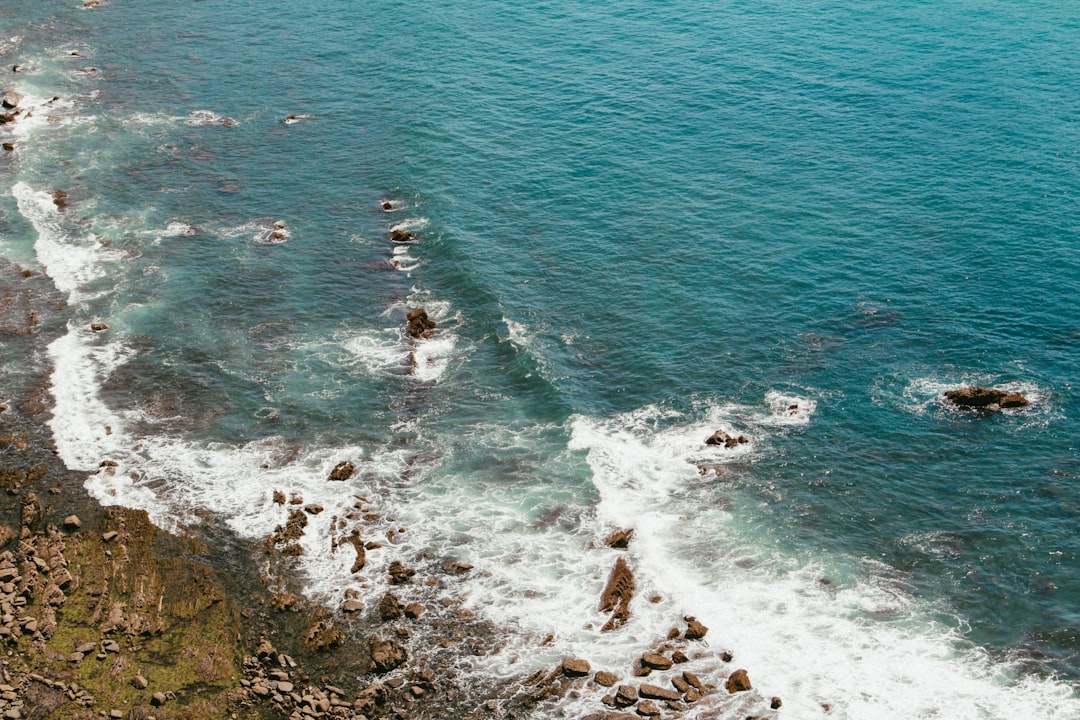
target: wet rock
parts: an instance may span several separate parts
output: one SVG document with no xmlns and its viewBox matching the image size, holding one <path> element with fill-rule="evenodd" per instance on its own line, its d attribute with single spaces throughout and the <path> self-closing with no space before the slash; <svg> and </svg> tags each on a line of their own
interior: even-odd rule
<svg viewBox="0 0 1080 720">
<path fill-rule="evenodd" d="M 619 707 L 627 707 L 634 704 L 638 701 L 638 692 L 635 687 L 628 685 L 619 685 L 615 694 L 615 704 Z"/>
<path fill-rule="evenodd" d="M 396 585 L 407 584 L 416 573 L 414 569 L 406 567 L 399 561 L 393 561 L 390 565 L 388 572 L 389 572 L 391 584 Z"/>
<path fill-rule="evenodd" d="M 667 670 L 671 668 L 674 662 L 671 659 L 655 653 L 645 653 L 640 660 L 641 664 L 657 670 Z"/>
<path fill-rule="evenodd" d="M 399 229 L 395 229 L 390 231 L 390 240 L 395 243 L 406 243 L 416 241 L 416 236 L 414 233 Z"/>
<path fill-rule="evenodd" d="M 68 194 L 62 190 L 56 190 L 51 194 L 54 204 L 57 209 L 62 211 L 68 207 Z"/>
<path fill-rule="evenodd" d="M 1021 393 L 977 386 L 969 387 L 945 392 L 945 398 L 955 405 L 960 407 L 993 410 L 1026 406 L 1030 403 Z"/>
<path fill-rule="evenodd" d="M 680 650 L 676 650 L 672 652 L 671 658 L 674 663 L 679 664 L 689 662 L 689 658 L 687 657 L 685 653 Z"/>
<path fill-rule="evenodd" d="M 633 529 L 621 529 L 613 532 L 604 540 L 604 544 L 610 548 L 619 549 L 626 549 L 634 533 Z"/>
<path fill-rule="evenodd" d="M 704 638 L 708 631 L 708 628 L 691 616 L 686 619 L 688 623 L 688 627 L 683 636 L 688 640 L 700 640 Z"/>
<path fill-rule="evenodd" d="M 313 503 L 304 506 L 304 511 L 312 515 L 316 515 L 321 513 L 324 509 L 322 505 Z"/>
<path fill-rule="evenodd" d="M 424 606 L 418 603 L 409 603 L 404 608 L 404 613 L 407 618 L 415 620 L 419 618 L 424 612 Z"/>
<path fill-rule="evenodd" d="M 689 688 L 684 694 L 684 700 L 689 703 L 694 703 L 701 699 L 702 693 L 695 688 Z"/>
<path fill-rule="evenodd" d="M 727 448 L 731 448 L 741 444 L 749 442 L 747 438 L 741 435 L 736 437 L 728 434 L 722 430 L 717 430 L 705 440 L 705 444 L 710 445 L 721 445 Z"/>
<path fill-rule="evenodd" d="M 15 147 L 15 143 L 11 142 L 5 142 L 1 144 L 5 151 L 10 152 L 14 151 Z"/>
<path fill-rule="evenodd" d="M 384 621 L 391 621 L 401 617 L 404 612 L 404 607 L 395 595 L 391 592 L 387 592 L 380 601 L 377 610 L 380 619 Z"/>
<path fill-rule="evenodd" d="M 351 568 L 351 572 L 355 574 L 365 567 L 366 563 L 366 550 L 365 545 L 361 539 L 359 529 L 354 529 L 346 539 L 346 542 L 352 545 L 356 552 L 356 557 Z"/>
<path fill-rule="evenodd" d="M 23 99 L 22 95 L 13 91 L 5 91 L 2 95 L 2 107 L 6 109 L 15 109 Z"/>
<path fill-rule="evenodd" d="M 392 639 L 374 639 L 371 645 L 371 659 L 374 673 L 386 673 L 402 665 L 407 659 L 407 653 L 404 647 Z"/>
<path fill-rule="evenodd" d="M 593 678 L 595 683 L 603 687 L 613 687 L 618 680 L 618 677 L 613 673 L 605 671 L 597 671 Z"/>
<path fill-rule="evenodd" d="M 733 694 L 737 692 L 748 691 L 753 689 L 748 677 L 747 671 L 743 669 L 738 669 L 730 675 L 725 684 L 725 687 L 729 693 Z"/>
<path fill-rule="evenodd" d="M 406 317 L 408 325 L 407 330 L 409 336 L 415 339 L 425 338 L 428 339 L 434 336 L 435 321 L 431 320 L 424 308 L 416 308 L 408 312 Z"/>
<path fill-rule="evenodd" d="M 681 694 L 675 690 L 660 687 L 655 685 L 647 684 L 642 684 L 639 688 L 638 692 L 641 697 L 646 698 L 663 700 L 668 701 L 677 701 L 681 699 Z"/>
<path fill-rule="evenodd" d="M 602 631 L 610 631 L 622 626 L 630 617 L 629 603 L 636 588 L 633 575 L 623 558 L 619 557 L 614 566 L 602 594 L 598 608 L 599 612 L 612 612 L 611 616 L 602 628 Z"/>
<path fill-rule="evenodd" d="M 282 505 L 286 505 L 286 497 L 285 493 L 279 490 L 273 490 L 273 498 L 272 500 L 274 504 Z"/>
<path fill-rule="evenodd" d="M 90 325 L 92 331 L 96 332 L 100 332 L 109 329 L 109 327 L 106 323 L 100 322 L 95 322 Z"/>
<path fill-rule="evenodd" d="M 355 466 L 350 462 L 346 461 L 342 461 L 337 464 L 328 477 L 328 481 L 344 481 L 352 477 L 355 472 Z"/>
<path fill-rule="evenodd" d="M 678 692 L 684 694 L 692 688 L 685 679 L 677 676 L 672 678 L 671 682 Z"/>
<path fill-rule="evenodd" d="M 772 709 L 778 709 L 782 707 L 782 702 L 781 697 L 775 696 L 771 698 L 770 707 Z"/>
<path fill-rule="evenodd" d="M 354 599 L 349 599 L 344 602 L 341 608 L 343 613 L 347 615 L 355 614 L 363 610 L 363 604 L 361 601 Z"/>
<path fill-rule="evenodd" d="M 388 200 L 383 200 L 380 204 L 381 209 L 385 211 L 392 211 L 394 208 L 392 202 Z"/>
<path fill-rule="evenodd" d="M 467 563 L 456 561 L 451 561 L 444 563 L 443 568 L 444 572 L 454 575 L 465 575 L 473 569 L 473 565 Z"/>
<path fill-rule="evenodd" d="M 582 677 L 588 675 L 591 670 L 590 664 L 585 659 L 571 658 L 566 658 L 562 663 L 562 670 L 563 674 L 569 677 Z"/>
</svg>

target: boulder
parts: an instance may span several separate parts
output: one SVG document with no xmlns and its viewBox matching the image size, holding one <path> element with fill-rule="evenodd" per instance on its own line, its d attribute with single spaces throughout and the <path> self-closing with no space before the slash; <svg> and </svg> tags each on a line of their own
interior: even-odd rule
<svg viewBox="0 0 1080 720">
<path fill-rule="evenodd" d="M 91 330 L 95 332 L 100 332 L 109 329 L 109 327 L 106 323 L 100 322 L 96 322 L 91 324 Z"/>
<path fill-rule="evenodd" d="M 373 639 L 371 646 L 371 656 L 373 671 L 377 673 L 386 673 L 402 665 L 407 659 L 407 653 L 404 647 L 392 639 Z"/>
<path fill-rule="evenodd" d="M 656 653 L 646 653 L 641 656 L 640 661 L 642 665 L 658 670 L 667 670 L 671 668 L 673 664 L 673 660 Z"/>
<path fill-rule="evenodd" d="M 10 152 L 14 151 L 16 145 L 12 142 L 3 142 L 2 146 L 5 151 Z"/>
<path fill-rule="evenodd" d="M 395 229 L 390 231 L 390 241 L 397 243 L 406 243 L 416 241 L 416 236 L 414 233 L 398 229 Z"/>
<path fill-rule="evenodd" d="M 960 407 L 993 410 L 1026 406 L 1029 402 L 1021 393 L 980 386 L 973 386 L 955 390 L 945 391 L 945 398 L 952 403 Z"/>
<path fill-rule="evenodd" d="M 585 659 L 571 658 L 566 658 L 562 663 L 562 670 L 563 674 L 569 677 L 582 677 L 588 675 L 591 670 L 590 664 Z"/>
<path fill-rule="evenodd" d="M 619 707 L 626 707 L 632 705 L 638 701 L 638 693 L 635 687 L 628 685 L 620 685 L 617 689 L 615 696 L 615 704 Z"/>
<path fill-rule="evenodd" d="M 619 557 L 614 565 L 602 594 L 598 608 L 599 612 L 612 612 L 611 616 L 602 628 L 602 631 L 610 631 L 622 626 L 630 617 L 629 603 L 636 588 L 634 577 L 623 558 Z"/>
<path fill-rule="evenodd" d="M 63 528 L 70 531 L 73 530 L 77 530 L 81 528 L 82 523 L 77 515 L 69 515 L 63 519 Z"/>
<path fill-rule="evenodd" d="M 626 549 L 634 533 L 633 529 L 621 529 L 613 532 L 605 538 L 604 543 L 606 546 L 614 549 Z"/>
<path fill-rule="evenodd" d="M 395 595 L 391 592 L 387 592 L 380 601 L 377 610 L 379 617 L 384 621 L 390 621 L 401 617 L 404 611 L 404 607 Z"/>
<path fill-rule="evenodd" d="M 363 610 L 363 603 L 356 599 L 349 599 L 344 602 L 341 609 L 347 615 L 351 615 L 359 612 Z"/>
<path fill-rule="evenodd" d="M 23 99 L 22 95 L 13 91 L 4 91 L 2 97 L 2 107 L 6 109 L 15 109 Z"/>
<path fill-rule="evenodd" d="M 639 704 L 636 709 L 637 714 L 646 717 L 657 717 L 661 715 L 661 710 L 656 704 L 647 700 L 640 703 Z"/>
<path fill-rule="evenodd" d="M 0 125 L 16 122 L 17 116 L 13 113 L 0 113 Z"/>
<path fill-rule="evenodd" d="M 465 575 L 473 569 L 473 565 L 457 561 L 449 561 L 443 564 L 443 568 L 444 572 L 454 575 Z"/>
<path fill-rule="evenodd" d="M 424 308 L 416 308 L 408 312 L 406 317 L 408 322 L 407 331 L 410 337 L 416 339 L 433 337 L 436 325 L 435 321 L 431 320 Z"/>
<path fill-rule="evenodd" d="M 336 647 L 344 641 L 344 633 L 337 627 L 331 614 L 326 608 L 319 606 L 314 611 L 309 621 L 308 626 L 301 635 L 301 647 L 307 652 L 317 652 Z"/>
<path fill-rule="evenodd" d="M 778 709 L 782 707 L 782 702 L 781 697 L 775 696 L 771 698 L 770 707 L 772 709 Z"/>
<path fill-rule="evenodd" d="M 335 467 L 328 477 L 328 481 L 343 481 L 348 479 L 355 473 L 355 467 L 351 462 L 345 461 L 340 461 Z"/>
<path fill-rule="evenodd" d="M 736 437 L 728 434 L 722 430 L 717 430 L 705 440 L 705 444 L 710 445 L 722 445 L 727 448 L 735 447 L 735 446 L 749 442 L 745 436 L 741 435 Z"/>
<path fill-rule="evenodd" d="M 737 692 L 752 690 L 752 686 L 749 680 L 746 669 L 738 669 L 729 676 L 724 686 L 731 695 Z"/>
<path fill-rule="evenodd" d="M 691 616 L 686 619 L 688 623 L 688 627 L 684 635 L 687 640 L 700 640 L 704 638 L 708 631 L 708 628 Z"/>
<path fill-rule="evenodd" d="M 613 673 L 605 671 L 597 671 L 594 676 L 593 679 L 595 683 L 603 687 L 613 687 L 618 680 L 618 677 Z"/>
<path fill-rule="evenodd" d="M 682 674 L 683 679 L 691 686 L 701 693 L 706 695 L 706 686 L 695 674 L 685 670 Z"/>
<path fill-rule="evenodd" d="M 414 569 L 406 567 L 399 561 L 394 561 L 390 564 L 389 571 L 391 585 L 399 585 L 409 583 L 416 572 Z"/>
</svg>

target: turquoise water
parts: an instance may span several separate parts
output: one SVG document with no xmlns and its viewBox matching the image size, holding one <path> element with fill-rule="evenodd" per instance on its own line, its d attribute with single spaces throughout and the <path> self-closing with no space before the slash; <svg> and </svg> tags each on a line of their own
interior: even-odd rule
<svg viewBox="0 0 1080 720">
<path fill-rule="evenodd" d="M 147 506 L 162 523 L 200 507 L 243 536 L 262 538 L 278 520 L 268 494 L 287 483 L 333 507 L 359 489 L 412 528 L 395 553 L 462 557 L 492 573 L 467 592 L 490 619 L 541 637 L 556 628 L 563 650 L 615 659 L 625 646 L 565 618 L 590 611 L 611 556 L 578 557 L 611 526 L 635 526 L 639 582 L 670 598 L 674 608 L 641 608 L 632 639 L 647 643 L 680 613 L 744 620 L 724 637 L 784 699 L 789 716 L 880 717 L 1074 716 L 1080 667 L 1080 459 L 1074 379 L 1079 346 L 1080 12 L 1070 3 L 608 3 L 174 3 L 106 4 L 95 10 L 14 0 L 0 10 L 7 64 L 28 66 L 3 81 L 40 102 L 59 94 L 62 104 L 18 124 L 16 152 L 2 161 L 1 246 L 8 258 L 45 268 L 76 309 L 69 335 L 54 347 L 58 445 L 69 466 L 92 469 L 103 456 L 120 459 L 123 472 L 87 481 L 101 501 Z M 943 390 L 976 382 L 1024 390 L 1033 407 L 988 417 L 956 412 L 939 402 Z M 305 568 L 313 595 L 332 601 L 349 579 L 313 538 Z M 400 335 L 407 309 L 423 305 L 439 323 L 436 339 L 416 346 Z M 325 472 L 344 456 L 361 463 L 358 485 L 326 487 Z M 732 453 L 706 448 L 702 440 L 720 426 L 752 440 Z M 536 650 L 482 668 L 508 674 L 548 658 Z M 389 227 L 409 227 L 420 239 L 393 255 Z M 828 658 L 837 673 L 779 657 L 809 652 Z M 73 206 L 58 216 L 41 191 L 67 190 Z M 266 458 L 296 444 L 300 458 L 268 469 Z M 912 679 L 909 663 L 929 656 L 941 661 Z M 278 220 L 288 229 L 285 243 L 269 238 Z M 93 319 L 110 324 L 105 336 L 86 330 Z M 529 605 L 509 597 L 526 581 Z"/>
</svg>

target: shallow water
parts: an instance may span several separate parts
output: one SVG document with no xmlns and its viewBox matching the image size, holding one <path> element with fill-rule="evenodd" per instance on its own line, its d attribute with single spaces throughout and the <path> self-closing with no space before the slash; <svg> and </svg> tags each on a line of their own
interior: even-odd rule
<svg viewBox="0 0 1080 720">
<path fill-rule="evenodd" d="M 12 130 L 17 150 L 1 158 L 0 252 L 48 273 L 74 309 L 68 334 L 53 344 L 56 442 L 68 466 L 93 471 L 105 457 L 121 464 L 86 483 L 100 501 L 145 507 L 165 525 L 205 517 L 257 542 L 284 519 L 271 491 L 282 488 L 328 508 L 309 525 L 302 565 L 311 595 L 335 604 L 350 585 L 377 596 L 390 560 L 461 559 L 478 567 L 456 597 L 507 631 L 505 649 L 472 668 L 485 676 L 525 673 L 572 653 L 615 666 L 691 614 L 713 628 L 697 669 L 722 668 L 719 652 L 731 648 L 763 693 L 783 696 L 785 717 L 827 717 L 1071 717 L 1080 712 L 1080 567 L 1076 365 L 1080 336 L 1076 243 L 1080 13 L 1066 3 L 799 3 L 613 3 L 246 3 L 107 3 L 94 11 L 15 0 L 0 10 L 6 61 L 27 66 L 4 80 L 36 108 Z M 628 557 L 639 580 L 632 624 L 604 635 L 594 606 L 616 552 L 593 548 L 615 526 L 636 529 Z M 396 535 L 358 579 L 348 575 L 352 558 L 328 548 L 357 493 L 384 518 L 362 526 L 365 537 Z M 976 382 L 1023 390 L 1033 405 L 989 417 L 959 412 L 940 402 L 944 389 Z M 435 339 L 415 344 L 403 334 L 406 311 L 420 305 L 438 322 Z M 717 427 L 750 440 L 728 451 L 703 444 Z M 356 462 L 359 474 L 344 485 L 324 480 L 340 459 Z M 416 243 L 389 243 L 391 227 L 416 232 Z M 67 190 L 71 207 L 59 213 L 47 192 Z M 570 717 L 588 708 L 589 698 L 551 711 Z M 731 718 L 761 708 L 722 707 Z"/>
</svg>

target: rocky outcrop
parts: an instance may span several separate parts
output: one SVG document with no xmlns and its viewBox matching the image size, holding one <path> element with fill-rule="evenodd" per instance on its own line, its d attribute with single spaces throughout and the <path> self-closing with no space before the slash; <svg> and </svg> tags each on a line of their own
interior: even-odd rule
<svg viewBox="0 0 1080 720">
<path fill-rule="evenodd" d="M 5 91 L 2 95 L 2 100 L 0 103 L 4 109 L 15 109 L 23 99 L 22 95 L 13 91 Z"/>
<path fill-rule="evenodd" d="M 605 538 L 604 543 L 606 546 L 614 549 L 626 549 L 634 535 L 633 529 L 620 529 L 611 533 Z"/>
<path fill-rule="evenodd" d="M 51 194 L 55 207 L 61 211 L 65 210 L 68 206 L 68 194 L 62 190 L 56 190 Z"/>
<path fill-rule="evenodd" d="M 331 614 L 324 607 L 319 606 L 314 611 L 309 621 L 308 626 L 301 635 L 301 647 L 308 652 L 318 652 L 339 646 L 344 641 L 344 634 L 336 625 Z"/>
<path fill-rule="evenodd" d="M 418 238 L 414 233 L 399 229 L 395 229 L 390 231 L 390 240 L 395 243 L 408 243 L 413 242 Z"/>
<path fill-rule="evenodd" d="M 405 663 L 408 657 L 406 650 L 396 641 L 392 639 L 373 639 L 371 645 L 371 651 L 372 671 L 378 673 L 387 673 Z"/>
<path fill-rule="evenodd" d="M 328 481 L 344 481 L 352 477 L 355 472 L 355 467 L 350 461 L 342 461 L 337 464 L 328 477 Z"/>
<path fill-rule="evenodd" d="M 731 448 L 740 444 L 744 444 L 749 442 L 747 438 L 742 435 L 737 436 L 732 436 L 722 430 L 717 430 L 705 440 L 705 444 L 716 446 L 722 445 L 726 448 Z"/>
<path fill-rule="evenodd" d="M 1019 392 L 975 386 L 947 391 L 943 394 L 947 400 L 958 407 L 983 409 L 994 411 L 1007 408 L 1014 408 L 1026 406 L 1030 403 L 1025 396 Z"/>
<path fill-rule="evenodd" d="M 590 664 L 585 659 L 571 658 L 566 658 L 562 663 L 562 670 L 563 674 L 569 677 L 583 677 L 588 675 L 591 670 Z"/>
<path fill-rule="evenodd" d="M 408 335 L 414 339 L 418 339 L 422 338 L 429 339 L 434 336 L 434 330 L 436 326 L 435 321 L 431 320 L 424 308 L 416 308 L 408 312 L 406 318 L 408 323 L 407 328 Z"/>
<path fill-rule="evenodd" d="M 599 612 L 612 612 L 611 616 L 602 628 L 602 631 L 610 631 L 622 626 L 630 617 L 629 604 L 636 588 L 634 577 L 623 557 L 619 557 L 616 561 L 601 596 L 598 608 Z"/>
<path fill-rule="evenodd" d="M 390 578 L 391 585 L 401 585 L 409 583 L 416 572 L 414 569 L 406 567 L 399 561 L 393 561 L 390 565 L 388 571 Z"/>
</svg>

